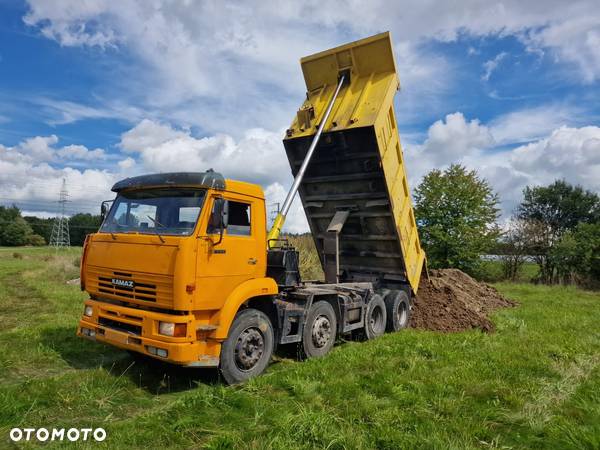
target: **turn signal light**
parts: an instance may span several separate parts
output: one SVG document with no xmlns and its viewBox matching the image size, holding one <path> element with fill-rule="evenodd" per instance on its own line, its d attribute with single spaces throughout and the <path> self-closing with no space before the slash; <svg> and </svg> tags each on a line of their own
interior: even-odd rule
<svg viewBox="0 0 600 450">
<path fill-rule="evenodd" d="M 187 324 L 183 323 L 161 322 L 163 321 L 159 322 L 159 326 L 158 333 L 166 336 L 179 337 L 185 337 L 187 330 Z"/>
</svg>

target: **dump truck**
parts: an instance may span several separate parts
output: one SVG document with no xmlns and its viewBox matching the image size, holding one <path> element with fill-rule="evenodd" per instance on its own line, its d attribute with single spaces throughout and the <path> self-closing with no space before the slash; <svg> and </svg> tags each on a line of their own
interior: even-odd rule
<svg viewBox="0 0 600 450">
<path fill-rule="evenodd" d="M 295 180 L 269 232 L 264 193 L 259 185 L 228 179 L 215 171 L 150 174 L 123 179 L 111 188 L 117 195 L 111 203 L 102 203 L 103 222 L 98 232 L 86 237 L 81 264 L 81 286 L 89 295 L 76 331 L 79 336 L 182 366 L 218 368 L 226 383 L 238 383 L 264 372 L 277 345 L 296 345 L 303 357 L 321 357 L 329 352 L 337 339 L 348 337 L 369 339 L 407 327 L 425 259 L 416 226 L 393 104 L 399 82 L 389 33 L 383 33 L 300 59 L 307 94 L 282 142 Z M 299 253 L 280 233 L 297 192 L 302 203 L 325 275 L 324 281 L 302 281 L 299 270 Z"/>
</svg>

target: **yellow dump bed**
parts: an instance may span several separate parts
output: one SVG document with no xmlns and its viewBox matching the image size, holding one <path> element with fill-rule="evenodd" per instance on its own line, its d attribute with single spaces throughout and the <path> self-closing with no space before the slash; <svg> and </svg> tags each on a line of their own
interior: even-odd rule
<svg viewBox="0 0 600 450">
<path fill-rule="evenodd" d="M 327 106 L 336 88 L 340 74 L 345 74 L 345 82 L 333 106 L 331 114 L 299 190 L 303 206 L 328 280 L 333 280 L 337 272 L 341 282 L 372 281 L 382 287 L 408 283 L 416 294 L 425 257 L 419 241 L 393 105 L 394 97 L 399 85 L 389 32 L 378 35 L 300 59 L 307 90 L 307 99 L 299 110 L 283 141 L 293 174 L 296 175 Z M 344 219 L 339 236 L 339 273 L 335 267 L 335 245 L 330 244 L 335 233 L 327 229 L 340 229 L 339 225 L 330 227 L 334 214 L 340 211 L 348 211 L 337 217 Z"/>
</svg>

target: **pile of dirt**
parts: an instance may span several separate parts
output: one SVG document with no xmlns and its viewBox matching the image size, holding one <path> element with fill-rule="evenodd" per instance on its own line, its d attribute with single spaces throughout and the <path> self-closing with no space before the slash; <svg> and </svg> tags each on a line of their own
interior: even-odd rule
<svg viewBox="0 0 600 450">
<path fill-rule="evenodd" d="M 489 332 L 494 331 L 494 324 L 487 318 L 488 314 L 499 308 L 516 306 L 517 303 L 504 297 L 494 288 L 486 284 L 477 281 L 458 269 L 442 269 L 429 271 L 429 281 L 425 276 L 421 280 L 417 297 L 411 316 L 411 327 L 436 331 L 453 332 L 476 328 Z"/>
</svg>

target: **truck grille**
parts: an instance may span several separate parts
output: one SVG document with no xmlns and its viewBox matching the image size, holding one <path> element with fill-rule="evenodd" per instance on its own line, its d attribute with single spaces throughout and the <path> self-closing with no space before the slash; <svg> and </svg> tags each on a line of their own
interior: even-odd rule
<svg viewBox="0 0 600 450">
<path fill-rule="evenodd" d="M 130 281 L 134 282 L 133 287 L 129 287 L 112 284 L 115 278 L 101 277 L 103 276 L 98 277 L 99 292 L 106 293 L 131 299 L 146 301 L 156 302 L 156 284 L 136 283 L 131 278 L 131 274 L 126 274 L 129 282 Z M 122 280 L 125 274 L 118 274 L 120 275 L 115 275 L 116 279 Z"/>
<path fill-rule="evenodd" d="M 168 307 L 173 305 L 173 284 L 172 277 L 162 275 L 158 275 L 134 272 L 115 271 L 93 266 L 88 266 L 86 277 L 86 290 L 92 294 L 111 299 L 141 304 L 146 304 L 150 303 Z"/>
</svg>

